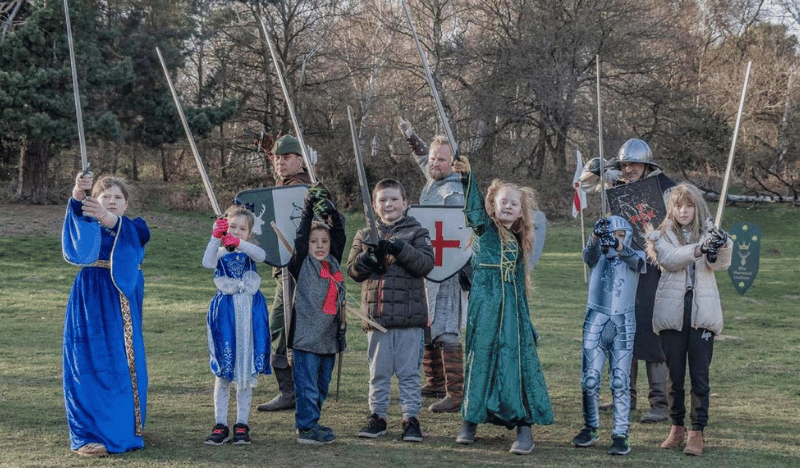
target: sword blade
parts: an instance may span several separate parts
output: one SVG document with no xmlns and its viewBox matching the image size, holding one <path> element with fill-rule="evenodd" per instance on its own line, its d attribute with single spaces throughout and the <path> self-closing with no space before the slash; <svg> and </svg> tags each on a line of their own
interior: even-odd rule
<svg viewBox="0 0 800 468">
<path fill-rule="evenodd" d="M 156 46 L 156 51 L 161 64 L 175 104 L 177 109 L 194 157 L 206 191 L 215 214 L 218 217 L 222 217 L 223 215 L 212 188 L 203 163 L 193 137 L 179 100 L 162 55 L 160 49 Z"/>
<path fill-rule="evenodd" d="M 600 63 L 599 54 L 596 57 L 596 77 L 597 99 L 598 125 L 598 137 L 599 159 L 599 167 L 601 194 L 601 216 L 605 217 L 608 212 L 607 207 L 606 184 L 605 186 L 604 171 L 605 173 L 603 154 L 603 133 L 602 114 L 600 88 Z"/>
<path fill-rule="evenodd" d="M 316 183 L 317 181 L 314 167 L 309 157 L 307 147 L 305 143 L 301 127 L 294 111 L 294 107 L 280 65 L 280 61 L 278 57 L 274 46 L 267 31 L 263 18 L 260 23 L 265 42 L 267 43 L 270 53 L 286 102 L 286 106 L 291 118 L 300 147 L 302 152 L 302 156 L 304 160 L 312 183 Z"/>
<path fill-rule="evenodd" d="M 738 133 L 746 97 L 746 92 L 748 85 L 751 66 L 752 62 L 748 62 L 748 64 L 740 101 L 733 137 L 731 148 L 726 168 L 725 175 L 716 213 L 714 224 L 715 228 L 720 228 L 720 225 L 726 203 L 727 194 L 730 177 L 735 150 Z"/>
<path fill-rule="evenodd" d="M 416 29 L 406 4 L 405 0 L 401 0 L 401 4 L 411 30 L 425 73 L 427 81 L 437 108 L 438 113 L 450 145 L 454 160 L 458 160 L 458 147 L 447 118 L 439 95 L 434 82 L 426 56 L 419 41 Z"/>
<path fill-rule="evenodd" d="M 68 0 L 63 0 L 64 5 L 66 28 L 72 78 L 74 99 L 75 103 L 80 151 L 82 171 L 87 173 L 89 166 L 88 161 L 83 122 L 82 109 L 79 88 L 74 49 L 71 27 L 70 17 L 69 13 Z"/>
<path fill-rule="evenodd" d="M 377 232 L 375 217 L 372 206 L 371 196 L 368 187 L 363 163 L 363 159 L 361 154 L 355 125 L 352 113 L 352 108 L 348 105 L 347 110 L 348 118 L 354 150 L 359 183 L 360 192 L 364 208 L 364 212 L 367 223 L 369 229 L 365 243 L 372 245 L 377 245 L 379 238 Z"/>
</svg>

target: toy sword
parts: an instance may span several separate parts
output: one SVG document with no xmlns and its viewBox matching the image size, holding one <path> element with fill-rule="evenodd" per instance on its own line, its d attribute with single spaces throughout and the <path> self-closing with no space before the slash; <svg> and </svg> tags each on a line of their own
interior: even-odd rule
<svg viewBox="0 0 800 468">
<path fill-rule="evenodd" d="M 372 206 L 372 201 L 367 182 L 356 129 L 352 113 L 352 109 L 349 105 L 347 108 L 348 117 L 355 156 L 359 183 L 360 192 L 364 209 L 364 212 L 368 228 L 367 237 L 364 242 L 369 245 L 377 246 L 379 238 L 376 225 L 375 217 Z"/>
<path fill-rule="evenodd" d="M 283 73 L 280 66 L 280 61 L 267 31 L 265 23 L 262 19 L 260 22 L 264 38 L 269 48 L 271 56 L 286 102 L 286 106 L 291 118 L 307 169 L 312 183 L 316 183 L 317 181 L 313 162 L 309 156 L 309 152 L 304 140 L 302 131 L 299 122 L 295 113 L 289 91 L 284 79 Z"/>
<path fill-rule="evenodd" d="M 432 76 L 427 59 L 420 43 L 415 26 L 413 22 L 406 4 L 405 0 L 401 0 L 401 4 L 411 30 L 425 73 L 428 84 L 437 107 L 437 110 L 453 154 L 453 159 L 458 161 L 459 157 L 458 147 L 451 129 Z"/>
<path fill-rule="evenodd" d="M 734 130 L 732 143 L 727 164 L 723 185 L 720 195 L 716 214 L 714 224 L 716 228 L 720 227 L 726 202 L 728 188 L 738 133 L 746 97 L 746 92 L 748 85 L 750 71 L 752 62 L 748 62 L 747 69 L 742 92 L 736 121 Z"/>
<path fill-rule="evenodd" d="M 73 89 L 77 120 L 79 142 L 82 170 L 82 174 L 89 174 L 89 168 L 83 122 L 82 111 L 76 65 L 68 3 L 68 0 L 63 0 L 67 35 L 67 39 L 70 61 Z M 86 196 L 91 196 L 91 190 L 86 190 Z"/>
</svg>

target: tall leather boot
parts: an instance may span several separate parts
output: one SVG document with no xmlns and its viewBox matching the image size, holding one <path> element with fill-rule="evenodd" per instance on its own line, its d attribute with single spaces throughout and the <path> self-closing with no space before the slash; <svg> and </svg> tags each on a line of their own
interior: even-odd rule
<svg viewBox="0 0 800 468">
<path fill-rule="evenodd" d="M 295 408 L 296 397 L 293 378 L 293 371 L 292 367 L 288 366 L 284 368 L 273 368 L 278 384 L 279 394 L 269 401 L 256 407 L 258 411 L 273 411 L 293 409 Z"/>
<path fill-rule="evenodd" d="M 657 423 L 667 420 L 668 414 L 667 391 L 667 383 L 669 379 L 668 367 L 664 361 L 647 361 L 646 366 L 649 389 L 648 398 L 651 407 L 649 411 L 641 417 L 640 423 Z"/>
<path fill-rule="evenodd" d="M 459 343 L 444 343 L 442 347 L 442 353 L 445 375 L 446 396 L 440 401 L 431 405 L 428 410 L 435 413 L 454 412 L 460 411 L 463 395 L 463 384 L 464 380 L 463 369 L 463 358 L 462 345 Z"/>
<path fill-rule="evenodd" d="M 442 358 L 441 345 L 437 344 L 426 344 L 424 347 L 423 359 L 422 363 L 426 383 L 422 386 L 422 396 L 429 397 L 441 398 L 446 394 L 444 369 Z"/>
</svg>

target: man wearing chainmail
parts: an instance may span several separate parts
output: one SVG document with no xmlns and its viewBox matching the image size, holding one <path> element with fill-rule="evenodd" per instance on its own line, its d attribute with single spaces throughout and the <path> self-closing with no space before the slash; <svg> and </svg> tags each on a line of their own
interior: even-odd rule
<svg viewBox="0 0 800 468">
<path fill-rule="evenodd" d="M 462 308 L 466 303 L 466 298 L 462 298 L 462 290 L 459 273 L 440 283 L 426 279 L 425 283 L 430 321 L 430 327 L 426 329 L 423 362 L 425 381 L 422 391 L 423 396 L 443 398 L 429 407 L 430 411 L 437 413 L 446 412 L 456 412 L 460 410 L 463 392 L 463 351 L 460 341 Z M 463 186 L 460 181 L 460 176 L 452 171 L 452 150 L 446 136 L 436 136 L 429 148 L 416 134 L 409 122 L 401 119 L 400 129 L 414 152 L 416 161 L 426 177 L 426 184 L 422 190 L 419 203 L 425 205 L 464 206 Z"/>
</svg>

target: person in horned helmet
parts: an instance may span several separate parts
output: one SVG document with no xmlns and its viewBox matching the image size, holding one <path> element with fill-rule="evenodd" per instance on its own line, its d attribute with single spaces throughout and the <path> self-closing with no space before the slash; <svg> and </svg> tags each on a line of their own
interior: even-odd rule
<svg viewBox="0 0 800 468">
<path fill-rule="evenodd" d="M 460 411 L 463 391 L 463 350 L 460 341 L 462 314 L 462 309 L 466 307 L 466 292 L 462 292 L 459 274 L 439 283 L 426 279 L 425 286 L 431 324 L 425 331 L 425 343 L 423 355 L 423 369 L 425 377 L 425 383 L 422 389 L 423 396 L 443 398 L 429 407 L 430 411 L 436 413 Z M 426 184 L 422 190 L 420 198 L 420 205 L 433 205 L 464 206 L 464 189 L 459 175 L 452 171 L 453 154 L 447 137 L 439 135 L 434 138 L 429 148 L 417 135 L 409 122 L 401 119 L 399 127 L 414 152 L 416 161 L 426 177 Z"/>
<path fill-rule="evenodd" d="M 630 405 L 629 376 L 636 322 L 635 311 L 635 299 L 639 273 L 645 272 L 645 257 L 642 251 L 634 250 L 631 245 L 632 227 L 625 219 L 618 215 L 599 219 L 583 251 L 584 260 L 591 269 L 587 308 L 583 328 L 582 391 L 584 427 L 573 440 L 575 447 L 587 447 L 595 444 L 599 439 L 599 392 L 605 359 L 608 355 L 610 383 L 613 395 L 614 420 L 612 431 L 612 444 L 608 453 L 615 455 L 627 455 L 631 451 L 628 436 Z"/>
<path fill-rule="evenodd" d="M 632 410 L 636 407 L 638 364 L 639 359 L 645 362 L 649 390 L 648 397 L 650 408 L 641 418 L 642 423 L 655 423 L 667 420 L 667 389 L 668 371 L 659 338 L 652 330 L 654 299 L 660 276 L 660 270 L 648 260 L 647 271 L 639 276 L 636 298 L 636 328 L 630 377 Z M 618 162 L 622 175 L 617 184 L 629 184 L 651 177 L 657 178 L 665 200 L 668 196 L 669 190 L 676 184 L 663 173 L 660 165 L 656 163 L 649 145 L 641 139 L 634 138 L 626 141 L 619 150 Z M 662 219 L 653 220 L 654 225 L 658 225 Z"/>
</svg>

